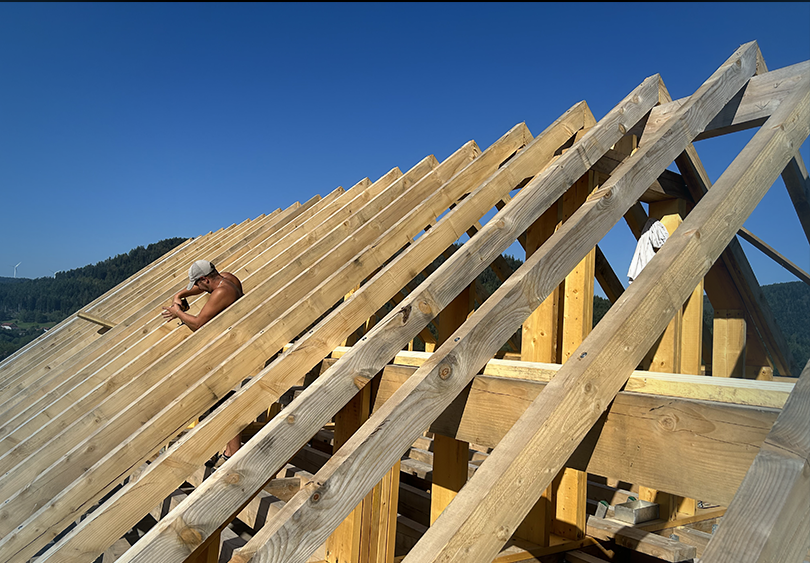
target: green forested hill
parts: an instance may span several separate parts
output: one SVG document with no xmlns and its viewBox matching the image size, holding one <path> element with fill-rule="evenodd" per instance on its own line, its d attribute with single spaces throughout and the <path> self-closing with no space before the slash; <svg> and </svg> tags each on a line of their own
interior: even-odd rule
<svg viewBox="0 0 810 563">
<path fill-rule="evenodd" d="M 187 239 L 173 238 L 159 241 L 146 247 L 140 246 L 128 252 L 88 266 L 58 273 L 55 278 L 42 278 L 32 279 L 0 277 L 0 322 L 13 322 L 21 328 L 13 330 L 0 329 L 0 361 L 40 334 L 42 325 L 57 323 L 108 291 L 127 278 L 159 258 Z"/>
</svg>

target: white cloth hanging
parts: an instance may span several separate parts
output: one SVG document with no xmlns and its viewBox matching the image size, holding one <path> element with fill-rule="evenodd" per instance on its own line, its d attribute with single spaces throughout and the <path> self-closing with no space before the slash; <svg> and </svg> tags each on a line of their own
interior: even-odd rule
<svg viewBox="0 0 810 563">
<path fill-rule="evenodd" d="M 629 283 L 632 283 L 638 276 L 646 265 L 654 256 L 657 250 L 661 248 L 668 238 L 668 232 L 665 226 L 659 221 L 653 218 L 649 218 L 645 224 L 638 242 L 627 274 L 629 279 Z"/>
</svg>

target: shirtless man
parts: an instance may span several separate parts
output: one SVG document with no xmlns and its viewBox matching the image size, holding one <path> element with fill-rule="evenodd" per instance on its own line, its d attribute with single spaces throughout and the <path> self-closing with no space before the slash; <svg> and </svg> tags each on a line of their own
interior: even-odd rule
<svg viewBox="0 0 810 563">
<path fill-rule="evenodd" d="M 189 283 L 187 289 L 179 292 L 173 297 L 173 304 L 169 307 L 163 307 L 162 316 L 168 321 L 177 318 L 194 332 L 240 298 L 243 294 L 242 286 L 240 280 L 232 274 L 227 272 L 218 273 L 212 263 L 204 260 L 198 260 L 191 265 L 189 272 Z M 211 294 L 207 302 L 197 316 L 184 312 L 183 299 L 200 294 L 204 292 Z"/>
<path fill-rule="evenodd" d="M 240 280 L 232 274 L 227 272 L 218 273 L 213 264 L 205 260 L 198 260 L 191 265 L 189 272 L 189 283 L 186 290 L 179 291 L 173 298 L 173 304 L 169 307 L 163 307 L 162 316 L 168 321 L 177 318 L 194 332 L 244 295 Z M 204 292 L 210 293 L 210 297 L 197 316 L 192 315 L 184 311 L 183 299 L 200 294 Z M 227 459 L 241 447 L 241 435 L 237 435 L 229 441 L 222 456 L 223 461 Z"/>
</svg>

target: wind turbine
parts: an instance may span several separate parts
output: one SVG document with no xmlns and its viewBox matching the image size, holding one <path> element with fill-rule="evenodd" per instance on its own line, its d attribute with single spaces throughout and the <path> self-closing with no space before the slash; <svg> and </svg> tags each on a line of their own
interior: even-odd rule
<svg viewBox="0 0 810 563">
<path fill-rule="evenodd" d="M 21 262 L 14 266 L 14 276 L 12 277 L 16 278 L 17 269 L 20 264 L 21 266 Z"/>
</svg>

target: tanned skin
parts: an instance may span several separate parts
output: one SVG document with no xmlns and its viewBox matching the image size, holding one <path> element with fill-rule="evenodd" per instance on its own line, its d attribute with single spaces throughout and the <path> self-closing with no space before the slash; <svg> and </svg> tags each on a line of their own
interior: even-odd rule
<svg viewBox="0 0 810 563">
<path fill-rule="evenodd" d="M 182 290 L 173 297 L 173 304 L 169 307 L 163 307 L 162 317 L 168 321 L 177 318 L 194 332 L 241 297 L 243 293 L 241 283 L 236 276 L 227 272 L 219 273 L 215 271 L 210 274 L 199 278 L 191 290 Z M 204 292 L 210 293 L 210 297 L 197 316 L 181 311 L 181 300 Z"/>
</svg>

